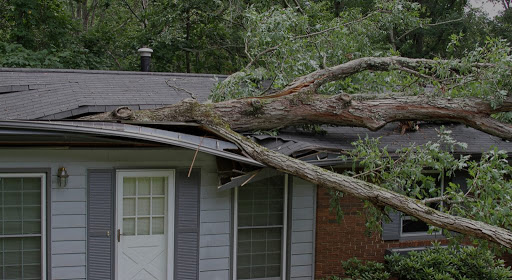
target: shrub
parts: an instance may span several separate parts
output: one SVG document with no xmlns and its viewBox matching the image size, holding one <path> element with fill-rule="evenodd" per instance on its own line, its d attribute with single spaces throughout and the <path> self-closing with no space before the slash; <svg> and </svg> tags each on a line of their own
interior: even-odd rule
<svg viewBox="0 0 512 280">
<path fill-rule="evenodd" d="M 372 261 L 368 261 L 364 263 L 356 258 L 352 258 L 343 263 L 342 261 L 342 265 L 345 271 L 345 275 L 350 277 L 350 279 L 367 280 L 385 280 L 389 279 L 390 275 L 386 270 L 384 264 Z"/>
<path fill-rule="evenodd" d="M 419 252 L 412 252 L 407 256 L 401 256 L 397 254 L 386 256 L 387 265 L 387 269 L 392 275 L 397 277 L 401 280 L 424 280 L 434 279 L 438 280 L 461 279 L 480 279 L 495 280 L 508 279 L 512 278 L 512 273 L 509 268 L 505 267 L 503 260 L 499 260 L 488 250 L 473 247 L 445 248 L 436 246 L 431 249 Z"/>
<path fill-rule="evenodd" d="M 331 276 L 323 279 L 326 280 L 345 280 L 349 279 L 366 280 L 386 280 L 393 276 L 401 280 L 449 280 L 453 279 L 460 280 L 499 280 L 512 279 L 512 272 L 509 267 L 504 267 L 504 260 L 496 259 L 492 252 L 486 249 L 473 247 L 449 247 L 447 248 L 436 245 L 428 250 L 417 252 L 412 252 L 407 255 L 399 255 L 397 254 L 386 256 L 386 264 L 371 261 L 363 262 L 355 258 L 350 259 L 342 264 L 345 271 L 345 275 L 350 278 L 344 278 L 337 276 Z"/>
</svg>

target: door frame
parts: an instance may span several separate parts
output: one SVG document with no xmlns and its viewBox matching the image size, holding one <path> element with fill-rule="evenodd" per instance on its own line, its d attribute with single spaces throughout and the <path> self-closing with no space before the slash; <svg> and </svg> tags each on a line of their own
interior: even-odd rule
<svg viewBox="0 0 512 280">
<path fill-rule="evenodd" d="M 167 237 L 167 280 L 172 280 L 174 275 L 174 243 L 175 211 L 175 183 L 176 173 L 174 169 L 124 169 L 120 170 L 116 170 L 115 195 L 115 218 L 114 216 L 115 224 L 114 242 L 115 244 L 115 280 L 121 280 L 119 277 L 119 245 L 117 233 L 120 228 L 122 234 L 122 221 L 120 221 L 119 216 L 122 209 L 122 198 L 120 195 L 120 187 L 122 187 L 123 177 L 150 177 L 165 176 L 168 178 L 167 189 L 167 217 L 166 221 Z"/>
</svg>

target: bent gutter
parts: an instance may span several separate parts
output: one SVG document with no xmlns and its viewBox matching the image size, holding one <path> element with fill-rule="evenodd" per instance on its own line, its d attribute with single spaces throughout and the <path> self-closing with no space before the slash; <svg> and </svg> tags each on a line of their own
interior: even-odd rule
<svg viewBox="0 0 512 280">
<path fill-rule="evenodd" d="M 172 145 L 202 152 L 229 159 L 257 166 L 263 167 L 264 165 L 250 158 L 226 151 L 223 149 L 238 149 L 238 147 L 232 143 L 226 141 L 208 138 L 182 133 L 127 124 L 102 122 L 54 121 L 19 121 L 5 120 L 0 122 L 0 127 L 6 128 L 27 129 L 48 131 L 69 132 L 109 136 L 115 136 L 149 141 L 163 144 Z"/>
</svg>

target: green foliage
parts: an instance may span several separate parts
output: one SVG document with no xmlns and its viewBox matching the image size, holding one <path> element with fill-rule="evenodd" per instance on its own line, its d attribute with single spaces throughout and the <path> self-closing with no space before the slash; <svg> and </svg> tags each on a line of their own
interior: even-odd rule
<svg viewBox="0 0 512 280">
<path fill-rule="evenodd" d="M 281 89 L 297 77 L 323 68 L 340 64 L 359 57 L 399 55 L 452 59 L 420 71 L 422 78 L 399 69 L 385 73 L 377 72 L 363 72 L 339 81 L 332 82 L 322 86 L 319 90 L 323 94 L 348 93 L 372 93 L 407 92 L 412 95 L 427 94 L 435 98 L 439 96 L 483 98 L 492 101 L 496 107 L 511 92 L 511 51 L 507 41 L 488 37 L 495 23 L 476 10 L 463 11 L 466 1 L 456 0 L 421 3 L 397 0 L 393 1 L 378 0 L 373 2 L 371 8 L 357 4 L 349 5 L 342 1 L 333 1 L 341 6 L 333 17 L 331 5 L 326 2 L 305 2 L 307 8 L 303 14 L 293 7 L 284 9 L 280 6 L 274 6 L 266 10 L 250 7 L 242 14 L 245 30 L 240 34 L 244 41 L 244 54 L 248 63 L 243 69 L 217 85 L 210 98 L 216 102 L 239 97 L 255 96 Z M 475 63 L 490 63 L 494 67 L 474 67 Z"/>
<path fill-rule="evenodd" d="M 352 258 L 342 263 L 343 268 L 345 271 L 345 275 L 350 277 L 350 279 L 361 280 L 386 280 L 390 278 L 390 273 L 386 271 L 384 264 L 372 261 L 368 261 L 364 263 L 360 260 L 356 258 Z"/>
<path fill-rule="evenodd" d="M 436 87 L 436 94 L 441 96 L 460 97 L 476 97 L 491 101 L 494 107 L 500 105 L 504 99 L 512 92 L 512 80 L 509 78 L 512 74 L 512 50 L 509 43 L 504 40 L 487 38 L 484 46 L 476 48 L 475 50 L 465 52 L 464 58 L 439 64 L 428 72 L 439 79 L 432 84 Z M 457 48 L 461 36 L 452 36 L 452 41 L 448 47 Z M 493 67 L 474 67 L 478 63 L 489 63 Z"/>
<path fill-rule="evenodd" d="M 242 69 L 241 73 L 217 89 L 212 99 L 219 100 L 242 96 L 251 96 L 281 88 L 297 76 L 363 56 L 382 56 L 394 54 L 413 56 L 433 57 L 437 55 L 461 57 L 477 43 L 481 44 L 488 35 L 497 34 L 509 39 L 508 33 L 509 18 L 507 12 L 493 22 L 472 9 L 464 14 L 464 0 L 425 1 L 381 0 L 366 1 L 358 0 L 283 1 L 275 0 L 252 1 L 202 0 L 178 1 L 156 0 L 152 1 L 126 0 L 121 1 L 105 0 L 64 1 L 54 0 L 0 0 L 0 41 L 12 51 L 5 54 L 4 66 L 23 67 L 48 67 L 98 69 L 137 70 L 140 64 L 135 50 L 145 45 L 154 49 L 152 70 L 157 71 L 219 73 L 230 74 Z M 323 92 L 389 91 L 399 85 L 408 89 L 415 79 L 397 71 L 390 76 L 373 73 L 363 73 L 346 80 L 324 86 Z M 461 37 L 459 49 L 445 51 L 451 34 L 472 34 Z M 440 22 L 460 18 L 464 19 L 447 25 Z M 272 81 L 271 87 L 262 84 L 263 80 Z M 41 58 L 45 54 L 49 56 L 48 62 Z"/>
<path fill-rule="evenodd" d="M 277 7 L 261 12 L 254 8 L 249 8 L 244 15 L 246 31 L 243 35 L 245 39 L 245 51 L 250 63 L 241 71 L 222 83 L 213 91 L 212 98 L 215 102 L 232 98 L 258 95 L 267 90 L 261 86 L 264 80 L 272 81 L 271 90 L 281 89 L 295 78 L 319 69 L 343 63 L 356 58 L 368 56 L 384 56 L 392 54 L 391 47 L 387 42 L 388 25 L 393 24 L 403 29 L 408 29 L 422 22 L 417 18 L 420 5 L 406 1 L 384 1 L 380 0 L 375 2 L 375 10 L 364 16 L 358 8 L 348 9 L 340 12 L 339 17 L 333 17 L 329 6 L 322 2 L 318 3 L 312 2 L 307 4 L 306 14 L 302 14 L 293 8 L 284 9 Z M 323 92 L 332 94 L 342 90 L 347 92 L 377 90 L 382 91 L 388 89 L 389 79 L 385 81 L 383 76 L 375 73 L 363 73 L 345 81 L 330 83 L 322 88 Z M 390 79 L 402 80 L 396 77 Z"/>
<path fill-rule="evenodd" d="M 506 152 L 495 149 L 482 154 L 480 161 L 469 161 L 467 167 L 470 176 L 467 180 L 467 189 L 464 189 L 460 186 L 452 183 L 445 193 L 452 197 L 453 201 L 459 201 L 464 203 L 454 203 L 447 212 L 452 214 L 462 216 L 481 221 L 507 229 L 512 229 L 512 215 L 510 209 L 512 205 L 512 168 L 509 164 Z"/>
<path fill-rule="evenodd" d="M 329 200 L 329 210 L 330 212 L 335 214 L 337 222 L 340 223 L 343 218 L 343 209 L 342 211 L 340 200 L 343 196 L 343 192 L 332 189 L 328 189 L 329 195 L 330 195 Z"/>
<path fill-rule="evenodd" d="M 442 247 L 435 243 L 432 248 L 422 251 L 414 251 L 406 255 L 402 255 L 396 254 L 385 256 L 386 264 L 370 261 L 364 262 L 356 258 L 352 258 L 342 263 L 345 273 L 350 278 L 344 278 L 337 276 L 332 276 L 324 279 L 327 280 L 357 279 L 360 280 L 388 280 L 392 276 L 402 280 L 475 280 L 485 279 L 490 280 L 503 280 L 512 278 L 512 272 L 509 267 L 505 267 L 504 261 L 495 257 L 491 251 L 475 247 L 456 246 Z"/>
<path fill-rule="evenodd" d="M 405 256 L 401 256 L 397 254 L 386 256 L 387 268 L 390 273 L 402 280 L 412 279 L 413 280 L 429 280 L 434 279 L 438 280 L 463 279 L 472 279 L 477 280 L 481 279 L 496 280 L 501 280 L 510 279 L 512 275 L 510 268 L 504 266 L 503 260 L 498 260 L 489 250 L 473 247 L 453 247 L 445 248 L 436 246 L 432 249 L 419 252 L 412 252 Z"/>
<path fill-rule="evenodd" d="M 472 159 L 468 156 L 457 156 L 453 151 L 462 151 L 466 145 L 453 140 L 448 130 L 440 129 L 438 140 L 429 142 L 423 145 L 414 145 L 397 150 L 395 156 L 391 156 L 385 147 L 380 147 L 379 140 L 367 138 L 359 140 L 353 143 L 354 149 L 342 158 L 353 163 L 353 169 L 345 174 L 373 183 L 390 190 L 419 200 L 443 196 L 448 197 L 441 208 L 437 205 L 437 209 L 451 214 L 481 221 L 507 229 L 512 229 L 512 213 L 510 209 L 512 205 L 512 169 L 507 160 L 507 153 L 496 149 L 483 153 L 480 159 Z M 382 230 L 380 221 L 387 218 L 380 210 L 365 202 L 366 223 L 369 233 Z M 467 184 L 457 184 L 450 182 L 450 178 L 454 176 L 456 172 L 468 172 Z M 438 183 L 444 176 L 445 188 L 443 192 Z M 475 244 L 489 245 L 483 241 L 474 239 Z M 454 241 L 463 236 L 453 236 L 446 232 Z"/>
<path fill-rule="evenodd" d="M 12 44 L 0 42 L 0 67 L 18 67 L 25 68 L 23 67 L 38 68 L 62 68 L 59 57 L 52 54 L 47 50 L 35 51 L 25 49 L 22 45 L 18 44 Z"/>
</svg>

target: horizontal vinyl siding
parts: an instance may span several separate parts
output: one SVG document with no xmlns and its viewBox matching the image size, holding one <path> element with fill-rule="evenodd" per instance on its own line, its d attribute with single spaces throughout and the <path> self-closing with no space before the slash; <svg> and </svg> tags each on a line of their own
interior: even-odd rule
<svg viewBox="0 0 512 280">
<path fill-rule="evenodd" d="M 230 246 L 231 212 L 231 200 L 230 191 L 217 191 L 218 181 L 218 177 L 215 169 L 202 169 L 201 207 L 200 220 L 200 245 L 199 280 L 224 280 L 229 279 L 230 269 L 230 258 L 231 250 Z"/>
<path fill-rule="evenodd" d="M 52 279 L 86 279 L 86 247 L 87 195 L 87 169 L 122 168 L 138 169 L 149 168 L 169 169 L 179 167 L 189 167 L 194 155 L 194 151 L 181 149 L 155 150 L 71 150 L 15 149 L 13 150 L 2 150 L 0 157 L 0 168 L 51 168 L 52 191 L 50 195 L 52 200 L 52 225 L 48 225 L 51 229 Z M 217 178 L 215 161 L 214 157 L 203 153 L 199 153 L 193 166 L 202 169 L 202 185 L 206 185 L 208 190 L 201 194 L 201 203 L 205 202 L 209 209 L 225 208 L 229 209 L 229 198 L 216 197 Z M 229 234 L 227 234 L 227 245 L 225 234 L 207 234 L 205 240 L 200 239 L 204 259 L 208 261 L 217 250 L 207 248 L 219 248 L 226 247 L 228 253 L 225 259 L 229 260 Z M 65 167 L 69 174 L 68 185 L 64 188 L 58 187 L 56 174 L 59 167 Z M 208 270 L 201 273 L 202 277 L 207 276 L 207 280 L 222 279 L 228 278 L 214 276 L 230 271 L 228 265 L 219 270 Z M 205 215 L 209 222 L 216 223 L 222 223 L 224 218 L 215 218 L 216 213 Z M 211 268 L 212 264 L 199 262 L 206 269 Z M 214 227 L 218 230 L 223 231 L 222 227 Z M 220 207 L 217 203 L 226 204 Z"/>
<path fill-rule="evenodd" d="M 87 188 L 85 168 L 79 166 L 75 163 L 69 164 L 62 162 L 61 166 L 65 166 L 69 174 L 68 183 L 64 189 L 58 186 L 58 178 L 55 174 L 60 165 L 51 165 L 52 171 L 52 223 L 51 227 L 52 231 L 52 275 L 53 279 L 86 279 L 86 273 L 86 214 Z"/>
<path fill-rule="evenodd" d="M 315 211 L 316 187 L 310 183 L 298 178 L 293 177 L 291 225 L 290 258 L 290 273 L 289 278 L 294 280 L 313 279 L 314 273 L 314 245 Z"/>
</svg>

